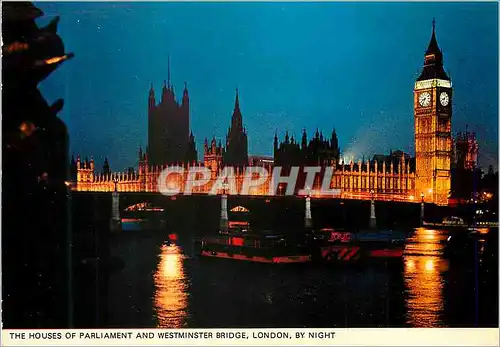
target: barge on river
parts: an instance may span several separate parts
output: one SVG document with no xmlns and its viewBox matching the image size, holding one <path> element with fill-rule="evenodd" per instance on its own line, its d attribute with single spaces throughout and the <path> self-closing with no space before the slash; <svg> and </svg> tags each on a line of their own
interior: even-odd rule
<svg viewBox="0 0 500 347">
<path fill-rule="evenodd" d="M 228 232 L 221 231 L 216 235 L 200 238 L 196 243 L 199 248 L 199 255 L 205 257 L 209 257 L 230 259 L 266 263 L 305 263 L 311 261 L 311 255 L 309 249 L 303 245 L 295 243 L 291 243 L 284 235 L 265 231 L 257 232 L 251 232 L 247 229 L 231 228 Z"/>
<path fill-rule="evenodd" d="M 235 206 L 230 212 L 229 228 L 225 230 L 220 230 L 217 234 L 200 238 L 195 241 L 195 247 L 199 256 L 267 263 L 297 263 L 320 262 L 335 262 L 346 263 L 367 261 L 373 263 L 377 260 L 401 261 L 403 256 L 405 239 L 403 234 L 398 234 L 390 230 L 373 230 L 352 232 L 330 228 L 325 228 L 318 230 L 303 229 L 296 232 L 279 233 L 268 231 L 258 231 L 250 229 L 249 216 L 249 210 L 242 206 Z"/>
<path fill-rule="evenodd" d="M 198 254 L 203 257 L 219 258 L 267 263 L 296 263 L 319 262 L 338 262 L 342 263 L 384 260 L 398 261 L 402 260 L 404 249 L 404 237 L 394 237 L 392 231 L 389 236 L 381 232 L 368 232 L 354 233 L 332 229 L 323 229 L 312 232 L 303 232 L 293 235 L 280 234 L 267 231 L 252 231 L 247 227 L 233 227 L 226 231 L 220 231 L 215 235 L 203 237 L 196 241 Z"/>
</svg>

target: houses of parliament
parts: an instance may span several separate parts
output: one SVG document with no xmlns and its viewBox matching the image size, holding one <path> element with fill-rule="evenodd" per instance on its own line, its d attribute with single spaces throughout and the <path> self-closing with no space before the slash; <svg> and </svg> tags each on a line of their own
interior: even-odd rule
<svg viewBox="0 0 500 347">
<path fill-rule="evenodd" d="M 186 83 L 179 103 L 176 99 L 173 86 L 170 82 L 170 62 L 168 66 L 168 79 L 164 82 L 159 99 L 152 85 L 149 91 L 148 104 L 148 144 L 146 150 L 139 149 L 137 169 L 131 168 L 125 172 L 112 172 L 107 159 L 101 172 L 97 171 L 93 160 L 72 159 L 72 173 L 75 181 L 74 189 L 81 191 L 114 191 L 141 191 L 158 192 L 157 179 L 162 170 L 170 165 L 195 166 L 204 166 L 210 169 L 214 177 L 226 166 L 235 167 L 239 192 L 247 166 L 258 165 L 266 166 L 271 172 L 274 165 L 284 168 L 295 166 L 308 166 L 333 167 L 333 173 L 330 188 L 340 190 L 339 196 L 316 196 L 320 198 L 337 197 L 343 198 L 411 201 L 418 202 L 423 201 L 442 205 L 447 204 L 450 192 L 452 153 L 451 119 L 452 115 L 452 83 L 443 66 L 443 54 L 437 43 L 434 21 L 431 38 L 424 56 L 423 68 L 413 87 L 415 157 L 398 150 L 387 155 L 375 154 L 371 159 L 345 162 L 342 158 L 337 135 L 334 129 L 328 137 L 318 130 L 311 137 L 304 131 L 299 139 L 286 133 L 281 142 L 275 134 L 273 146 L 273 157 L 266 160 L 249 157 L 247 131 L 244 125 L 243 113 L 240 107 L 239 94 L 236 89 L 233 109 L 226 138 L 222 141 L 215 138 L 204 140 L 203 160 L 199 162 L 194 136 L 190 129 L 190 100 Z M 250 194 L 267 195 L 267 187 L 264 183 L 261 189 L 256 189 Z M 313 195 L 322 182 L 319 174 L 311 191 Z M 212 188 L 208 184 L 194 193 L 207 193 Z M 186 183 L 187 171 L 183 177 L 179 177 L 176 183 L 182 186 Z"/>
</svg>

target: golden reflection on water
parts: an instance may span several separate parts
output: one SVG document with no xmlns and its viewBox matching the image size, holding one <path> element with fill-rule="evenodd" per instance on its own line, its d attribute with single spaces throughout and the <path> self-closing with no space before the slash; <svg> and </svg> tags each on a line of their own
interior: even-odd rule
<svg viewBox="0 0 500 347">
<path fill-rule="evenodd" d="M 157 327 L 166 328 L 181 328 L 186 327 L 187 309 L 187 280 L 184 272 L 183 263 L 183 255 L 178 245 L 162 245 L 157 271 L 154 275 L 155 289 L 154 303 L 157 319 Z"/>
<path fill-rule="evenodd" d="M 444 326 L 441 317 L 444 307 L 444 302 L 443 289 L 444 283 L 443 274 L 448 268 L 448 261 L 442 258 L 442 254 L 444 246 L 441 242 L 446 240 L 447 235 L 441 231 L 419 228 L 406 246 L 405 253 L 405 261 L 404 274 L 407 297 L 406 303 L 407 307 L 407 323 L 415 327 L 435 327 Z"/>
</svg>

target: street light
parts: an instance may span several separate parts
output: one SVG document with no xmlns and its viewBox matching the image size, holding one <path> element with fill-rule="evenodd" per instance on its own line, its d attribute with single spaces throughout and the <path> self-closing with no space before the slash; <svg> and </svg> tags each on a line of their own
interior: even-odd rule
<svg viewBox="0 0 500 347">
<path fill-rule="evenodd" d="M 226 231 L 228 228 L 229 224 L 228 220 L 227 201 L 227 197 L 226 193 L 227 183 L 224 182 L 222 185 L 223 189 L 223 194 L 221 198 L 221 208 L 220 223 L 220 227 L 222 231 Z"/>
<path fill-rule="evenodd" d="M 370 229 L 376 229 L 377 225 L 376 219 L 375 208 L 374 195 L 374 191 L 373 188 L 370 192 L 371 196 L 370 211 Z"/>
<path fill-rule="evenodd" d="M 283 187 L 281 184 L 278 184 L 278 195 L 281 196 L 282 195 L 282 191 Z"/>
<path fill-rule="evenodd" d="M 222 185 L 223 191 L 223 195 L 227 195 L 227 191 L 228 183 L 226 182 L 225 181 Z"/>
<path fill-rule="evenodd" d="M 305 227 L 307 228 L 311 228 L 312 226 L 312 218 L 311 209 L 310 187 L 306 187 L 306 193 L 307 191 L 306 200 L 305 223 Z"/>
<path fill-rule="evenodd" d="M 421 198 L 421 202 L 424 203 L 424 193 L 423 192 L 420 194 Z"/>
</svg>

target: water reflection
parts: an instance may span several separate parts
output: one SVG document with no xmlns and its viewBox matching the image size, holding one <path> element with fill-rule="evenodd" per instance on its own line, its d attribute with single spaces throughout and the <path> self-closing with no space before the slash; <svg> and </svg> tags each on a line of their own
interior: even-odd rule
<svg viewBox="0 0 500 347">
<path fill-rule="evenodd" d="M 179 328 L 186 327 L 187 310 L 188 282 L 184 273 L 183 260 L 184 257 L 179 246 L 172 244 L 168 245 L 164 244 L 161 249 L 158 266 L 154 278 L 155 286 L 154 307 L 156 312 L 157 322 L 157 327 L 166 328 Z"/>
<path fill-rule="evenodd" d="M 441 317 L 444 309 L 444 299 L 443 290 L 444 282 L 443 273 L 448 270 L 448 261 L 442 258 L 444 246 L 443 242 L 448 236 L 445 232 L 421 228 L 419 228 L 409 240 L 405 252 L 405 263 L 404 274 L 407 299 L 406 298 L 407 314 L 406 319 L 408 324 L 415 327 L 437 327 L 444 326 Z"/>
</svg>

